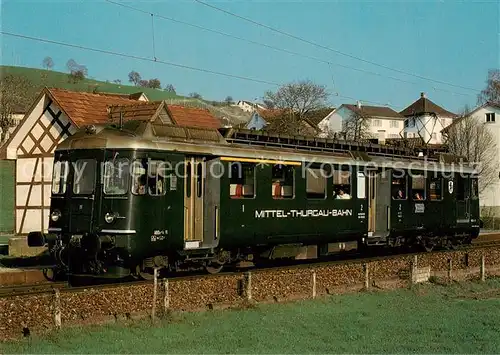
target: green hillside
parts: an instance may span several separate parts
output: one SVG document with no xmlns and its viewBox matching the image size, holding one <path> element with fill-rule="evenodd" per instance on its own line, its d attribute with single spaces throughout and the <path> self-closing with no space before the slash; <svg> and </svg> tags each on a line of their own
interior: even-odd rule
<svg viewBox="0 0 500 355">
<path fill-rule="evenodd" d="M 108 93 L 129 94 L 140 92 L 144 92 L 151 101 L 165 100 L 170 104 L 179 104 L 185 106 L 195 107 L 207 109 L 215 116 L 221 118 L 226 117 L 232 125 L 248 121 L 250 115 L 237 107 L 227 105 L 223 103 L 204 100 L 181 96 L 159 89 L 154 89 L 129 85 L 118 84 L 90 79 L 84 79 L 76 83 L 70 81 L 67 73 L 60 72 L 49 70 L 33 68 L 12 66 L 0 66 L 0 77 L 8 75 L 23 76 L 29 80 L 33 85 L 33 91 L 28 94 L 34 98 L 44 86 L 65 89 L 73 91 L 79 91 Z"/>
</svg>

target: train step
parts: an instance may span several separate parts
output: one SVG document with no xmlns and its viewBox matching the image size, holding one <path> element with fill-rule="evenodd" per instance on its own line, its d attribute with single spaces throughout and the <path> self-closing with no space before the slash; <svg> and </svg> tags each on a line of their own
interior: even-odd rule
<svg viewBox="0 0 500 355">
<path fill-rule="evenodd" d="M 369 236 L 366 241 L 366 244 L 369 246 L 383 246 L 387 245 L 387 238 L 383 236 L 379 236 L 373 235 L 375 236 Z"/>
</svg>

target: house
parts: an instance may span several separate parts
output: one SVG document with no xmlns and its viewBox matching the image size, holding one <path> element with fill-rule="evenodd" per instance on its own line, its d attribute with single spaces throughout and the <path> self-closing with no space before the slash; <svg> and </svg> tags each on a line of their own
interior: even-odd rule
<svg viewBox="0 0 500 355">
<path fill-rule="evenodd" d="M 401 134 L 404 126 L 404 117 L 389 107 L 379 106 L 374 106 L 362 105 L 359 101 L 355 104 L 343 104 L 329 113 L 325 118 L 318 123 L 318 127 L 322 130 L 321 136 L 326 137 L 332 134 L 337 134 L 344 131 L 349 121 L 353 117 L 363 117 L 367 120 L 365 128 L 370 138 L 384 141 L 388 138 L 401 138 Z"/>
<path fill-rule="evenodd" d="M 483 214 L 490 214 L 490 216 L 500 217 L 500 103 L 492 103 L 488 102 L 472 110 L 468 115 L 474 118 L 479 124 L 484 124 L 494 139 L 495 145 L 494 149 L 496 153 L 492 153 L 497 159 L 495 168 L 499 170 L 494 173 L 494 179 L 490 185 L 486 187 L 480 194 L 480 204 L 483 210 Z M 464 118 L 463 116 L 455 119 L 452 124 L 446 127 L 442 132 L 445 138 L 450 129 L 461 122 Z M 490 211 L 485 212 L 485 208 Z"/>
<path fill-rule="evenodd" d="M 53 155 L 57 145 L 80 128 L 90 124 L 99 124 L 121 120 L 158 120 L 182 126 L 212 128 L 220 128 L 220 121 L 207 110 L 196 108 L 190 108 L 174 105 L 168 105 L 163 101 L 150 102 L 117 95 L 101 94 L 44 88 L 32 105 L 14 132 L 0 150 L 0 159 L 15 161 L 15 166 L 10 174 L 15 177 L 13 193 L 8 193 L 9 196 L 15 196 L 15 201 L 9 201 L 5 197 L 1 202 L 1 209 L 15 208 L 15 233 L 24 235 L 33 230 L 47 231 L 51 189 Z"/>
<path fill-rule="evenodd" d="M 246 112 L 251 112 L 255 110 L 256 109 L 262 110 L 266 110 L 266 109 L 265 105 L 258 103 L 253 103 L 249 101 L 241 100 L 234 105 Z"/>
<path fill-rule="evenodd" d="M 399 113 L 405 117 L 404 128 L 404 134 L 405 138 L 421 138 L 425 144 L 443 144 L 442 130 L 453 122 L 453 119 L 458 116 L 437 105 L 426 97 L 425 93 L 421 93 L 420 98 Z"/>
</svg>

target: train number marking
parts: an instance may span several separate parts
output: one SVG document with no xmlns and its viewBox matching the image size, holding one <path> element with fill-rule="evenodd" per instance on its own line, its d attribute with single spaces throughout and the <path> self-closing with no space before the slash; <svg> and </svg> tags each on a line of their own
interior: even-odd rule
<svg viewBox="0 0 500 355">
<path fill-rule="evenodd" d="M 448 190 L 450 194 L 453 192 L 454 188 L 454 184 L 452 180 L 451 179 L 448 183 Z"/>
<path fill-rule="evenodd" d="M 425 205 L 422 203 L 418 203 L 416 204 L 415 205 L 415 213 L 424 213 L 425 211 Z"/>
<path fill-rule="evenodd" d="M 152 242 L 161 241 L 165 240 L 168 234 L 168 230 L 155 230 L 154 232 L 153 230 L 153 235 L 151 235 L 151 240 Z"/>
</svg>

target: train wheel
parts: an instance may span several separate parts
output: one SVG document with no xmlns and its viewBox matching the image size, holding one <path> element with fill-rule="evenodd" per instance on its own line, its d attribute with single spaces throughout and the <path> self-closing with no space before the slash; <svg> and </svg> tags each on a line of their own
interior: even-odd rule
<svg viewBox="0 0 500 355">
<path fill-rule="evenodd" d="M 205 266 L 206 271 L 211 274 L 216 274 L 220 272 L 224 266 L 224 264 L 217 262 L 211 262 Z"/>
</svg>

